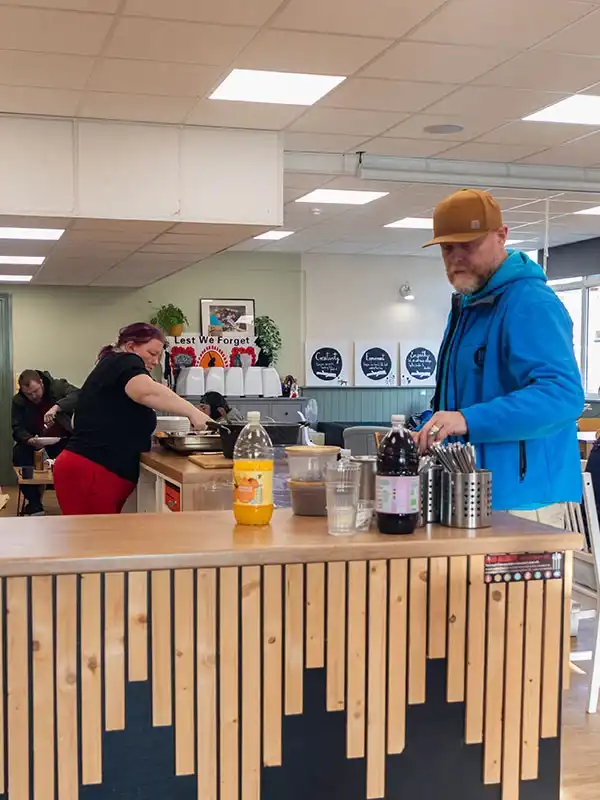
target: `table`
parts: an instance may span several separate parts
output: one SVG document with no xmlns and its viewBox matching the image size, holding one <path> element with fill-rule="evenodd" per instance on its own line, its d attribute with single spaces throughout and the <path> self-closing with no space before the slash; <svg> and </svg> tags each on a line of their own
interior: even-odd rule
<svg viewBox="0 0 600 800">
<path fill-rule="evenodd" d="M 0 519 L 0 652 L 4 654 L 4 670 L 0 670 L 0 728 L 5 731 L 5 747 L 0 749 L 0 780 L 6 773 L 10 798 L 40 797 L 56 776 L 69 797 L 91 793 L 109 797 L 292 800 L 444 798 L 448 800 L 558 800 L 560 789 L 560 709 L 562 690 L 569 677 L 569 606 L 573 550 L 582 547 L 582 536 L 495 513 L 492 527 L 472 532 L 431 525 L 405 537 L 362 534 L 340 540 L 327 534 L 325 519 L 296 517 L 282 509 L 265 528 L 235 527 L 231 512 Z M 549 552 L 558 577 L 536 580 L 494 580 L 490 556 Z"/>
<path fill-rule="evenodd" d="M 17 516 L 24 516 L 25 500 L 21 487 L 24 485 L 36 485 L 45 487 L 53 483 L 53 475 L 52 470 L 38 470 L 34 471 L 34 476 L 30 479 L 26 479 L 22 477 L 21 467 L 13 467 L 17 480 L 18 487 L 17 508 Z"/>
<path fill-rule="evenodd" d="M 588 459 L 592 449 L 597 439 L 597 433 L 593 431 L 578 431 L 577 436 L 580 445 L 580 449 L 582 454 L 582 458 Z"/>
</svg>

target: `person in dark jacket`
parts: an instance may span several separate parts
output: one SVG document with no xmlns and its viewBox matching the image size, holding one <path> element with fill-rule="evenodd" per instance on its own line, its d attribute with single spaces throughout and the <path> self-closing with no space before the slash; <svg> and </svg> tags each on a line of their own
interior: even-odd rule
<svg viewBox="0 0 600 800">
<path fill-rule="evenodd" d="M 64 448 L 72 431 L 72 417 L 76 407 L 79 389 L 64 379 L 54 379 L 50 373 L 45 371 L 28 369 L 21 373 L 18 380 L 19 390 L 12 400 L 12 431 L 15 444 L 13 451 L 13 464 L 18 467 L 34 465 L 34 452 L 45 448 L 50 458 L 56 458 Z M 44 514 L 41 498 L 41 486 L 23 485 L 22 491 L 26 501 L 25 514 L 31 516 Z M 38 439 L 45 437 L 60 437 L 60 442 L 45 447 Z"/>
</svg>

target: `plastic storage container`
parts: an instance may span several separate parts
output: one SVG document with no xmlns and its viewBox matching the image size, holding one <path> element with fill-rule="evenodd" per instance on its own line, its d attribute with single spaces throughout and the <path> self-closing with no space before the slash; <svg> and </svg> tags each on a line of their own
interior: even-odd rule
<svg viewBox="0 0 600 800">
<path fill-rule="evenodd" d="M 320 446 L 300 445 L 286 448 L 286 453 L 289 461 L 290 479 L 296 482 L 325 482 L 327 467 L 334 464 L 337 460 L 340 451 L 340 447 L 330 446 Z"/>
<path fill-rule="evenodd" d="M 326 499 L 326 487 L 324 482 L 298 482 L 290 480 L 289 484 L 293 514 L 301 516 L 327 516 Z"/>
</svg>

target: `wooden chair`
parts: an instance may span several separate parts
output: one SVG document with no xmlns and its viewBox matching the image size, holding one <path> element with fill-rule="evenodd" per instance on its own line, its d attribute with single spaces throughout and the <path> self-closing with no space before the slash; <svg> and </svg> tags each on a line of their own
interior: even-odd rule
<svg viewBox="0 0 600 800">
<path fill-rule="evenodd" d="M 21 467 L 13 467 L 17 480 L 18 487 L 17 508 L 17 517 L 24 516 L 25 504 L 25 499 L 22 490 L 22 485 L 36 485 L 42 487 L 42 494 L 47 487 L 53 485 L 53 474 L 51 470 L 34 471 L 33 478 L 29 479 L 23 478 L 21 471 Z"/>
</svg>

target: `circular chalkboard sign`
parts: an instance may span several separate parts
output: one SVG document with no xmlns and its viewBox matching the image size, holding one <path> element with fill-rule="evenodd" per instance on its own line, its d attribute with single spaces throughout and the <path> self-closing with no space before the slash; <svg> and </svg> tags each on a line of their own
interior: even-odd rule
<svg viewBox="0 0 600 800">
<path fill-rule="evenodd" d="M 410 376 L 418 380 L 424 380 L 430 378 L 435 372 L 437 364 L 436 356 L 428 349 L 424 347 L 417 347 L 410 351 L 406 357 L 406 369 Z"/>
<path fill-rule="evenodd" d="M 343 366 L 343 362 L 342 357 L 338 350 L 332 347 L 323 347 L 316 350 L 313 354 L 311 360 L 311 369 L 314 375 L 321 380 L 326 381 L 334 381 L 340 376 Z"/>
<path fill-rule="evenodd" d="M 373 347 L 368 349 L 363 353 L 360 364 L 363 374 L 369 379 L 375 381 L 381 381 L 386 379 L 390 374 L 392 367 L 392 360 L 388 352 L 379 347 Z"/>
</svg>

